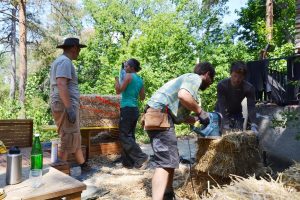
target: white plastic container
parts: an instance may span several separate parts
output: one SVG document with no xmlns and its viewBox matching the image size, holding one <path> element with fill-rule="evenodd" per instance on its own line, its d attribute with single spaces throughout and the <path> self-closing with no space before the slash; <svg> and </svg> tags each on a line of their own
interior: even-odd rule
<svg viewBox="0 0 300 200">
<path fill-rule="evenodd" d="M 58 161 L 58 147 L 59 141 L 58 139 L 55 139 L 51 140 L 51 163 L 54 163 Z"/>
</svg>

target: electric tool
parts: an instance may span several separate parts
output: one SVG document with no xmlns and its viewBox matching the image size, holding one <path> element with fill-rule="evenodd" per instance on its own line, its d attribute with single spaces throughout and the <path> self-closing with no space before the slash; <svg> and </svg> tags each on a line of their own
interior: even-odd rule
<svg viewBox="0 0 300 200">
<path fill-rule="evenodd" d="M 193 131 L 199 135 L 199 136 L 207 138 L 211 138 L 220 137 L 222 134 L 221 129 L 222 117 L 221 113 L 215 112 L 209 112 L 209 119 L 210 121 L 208 125 L 200 125 L 200 122 L 198 121 L 193 125 L 191 127 L 192 131 Z"/>
</svg>

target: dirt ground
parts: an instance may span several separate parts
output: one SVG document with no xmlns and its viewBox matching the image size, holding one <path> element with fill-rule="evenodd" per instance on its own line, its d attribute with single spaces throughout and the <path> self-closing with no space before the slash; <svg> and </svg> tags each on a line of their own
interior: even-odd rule
<svg viewBox="0 0 300 200">
<path fill-rule="evenodd" d="M 113 162 L 119 157 L 115 155 L 110 156 L 100 156 L 92 158 L 89 162 L 94 170 L 93 172 L 76 177 L 78 179 L 82 181 L 87 185 L 87 190 L 83 191 L 82 197 L 83 199 L 94 200 L 133 200 L 137 199 L 142 200 L 146 200 L 151 199 L 151 179 L 154 171 L 150 161 L 149 166 L 146 170 L 131 169 L 123 168 L 120 162 Z M 190 157 L 194 158 L 195 152 L 196 151 L 195 144 L 196 138 L 189 138 L 189 142 L 187 139 L 179 139 L 178 142 L 179 153 L 182 158 L 190 160 Z M 189 174 L 189 164 L 184 164 L 180 163 L 180 167 L 175 172 L 174 181 L 173 185 L 176 190 L 182 187 Z M 140 146 L 149 156 L 153 154 L 151 147 L 148 143 Z"/>
</svg>

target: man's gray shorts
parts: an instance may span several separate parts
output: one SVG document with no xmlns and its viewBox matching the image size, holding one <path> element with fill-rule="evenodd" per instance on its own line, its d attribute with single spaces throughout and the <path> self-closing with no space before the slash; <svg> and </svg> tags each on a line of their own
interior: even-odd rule
<svg viewBox="0 0 300 200">
<path fill-rule="evenodd" d="M 173 123 L 171 121 L 171 126 L 169 130 L 161 131 L 147 131 L 151 144 L 154 154 L 154 166 L 157 168 L 178 168 L 179 166 L 179 155 L 177 145 L 177 140 Z"/>
</svg>

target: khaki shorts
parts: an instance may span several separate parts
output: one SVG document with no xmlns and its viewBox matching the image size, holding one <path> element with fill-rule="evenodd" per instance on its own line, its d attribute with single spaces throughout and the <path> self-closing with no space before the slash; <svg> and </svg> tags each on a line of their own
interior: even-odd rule
<svg viewBox="0 0 300 200">
<path fill-rule="evenodd" d="M 67 113 L 65 112 L 65 108 L 62 102 L 56 101 L 51 104 L 51 109 L 54 120 L 57 127 L 58 133 L 61 139 L 61 146 L 60 148 L 62 152 L 67 153 L 74 153 L 79 149 L 81 148 L 81 138 L 79 122 L 79 109 L 76 110 L 76 120 L 74 124 L 70 123 L 68 119 L 67 118 Z"/>
</svg>

